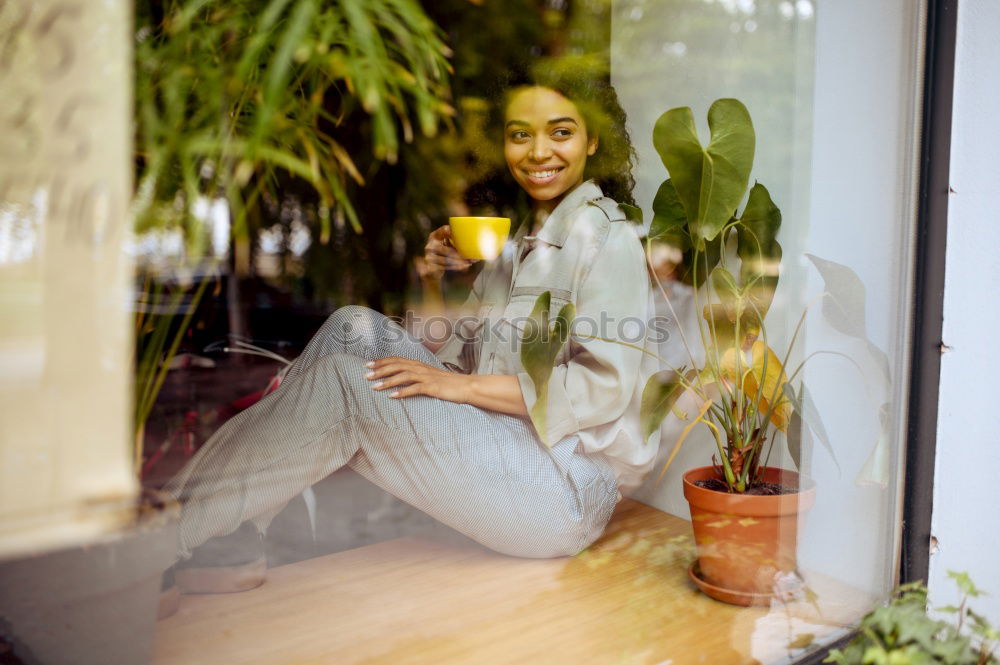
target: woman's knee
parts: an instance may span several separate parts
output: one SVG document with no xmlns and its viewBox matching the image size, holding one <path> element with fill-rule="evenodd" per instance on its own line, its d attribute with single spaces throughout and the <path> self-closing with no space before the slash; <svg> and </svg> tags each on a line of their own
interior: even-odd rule
<svg viewBox="0 0 1000 665">
<path fill-rule="evenodd" d="M 336 309 L 327 319 L 327 323 L 334 322 L 350 321 L 357 319 L 369 319 L 384 318 L 384 315 L 368 307 L 357 305 L 346 305 Z"/>
<path fill-rule="evenodd" d="M 322 329 L 328 333 L 338 335 L 339 341 L 350 343 L 353 337 L 361 334 L 365 331 L 378 327 L 385 316 L 367 307 L 355 305 L 348 305 L 336 309 L 326 320 Z"/>
<path fill-rule="evenodd" d="M 360 350 L 379 345 L 385 343 L 396 329 L 389 318 L 378 312 L 366 307 L 354 305 L 348 305 L 338 309 L 330 315 L 321 330 L 322 334 L 328 335 L 345 348 L 355 350 Z"/>
</svg>

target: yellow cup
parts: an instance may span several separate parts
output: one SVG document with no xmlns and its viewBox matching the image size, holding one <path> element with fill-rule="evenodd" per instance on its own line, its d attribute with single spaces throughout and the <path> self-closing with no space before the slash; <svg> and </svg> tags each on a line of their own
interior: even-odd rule
<svg viewBox="0 0 1000 665">
<path fill-rule="evenodd" d="M 511 222 L 510 218 L 500 217 L 450 217 L 449 222 L 453 244 L 457 250 L 464 258 L 475 260 L 479 259 L 492 260 L 499 256 L 509 234 Z"/>
</svg>

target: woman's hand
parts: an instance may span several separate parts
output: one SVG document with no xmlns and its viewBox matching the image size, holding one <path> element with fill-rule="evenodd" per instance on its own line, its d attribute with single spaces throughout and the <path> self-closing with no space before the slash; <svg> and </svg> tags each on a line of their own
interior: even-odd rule
<svg viewBox="0 0 1000 665">
<path fill-rule="evenodd" d="M 473 265 L 474 261 L 462 257 L 452 244 L 450 226 L 445 225 L 435 230 L 430 234 L 426 245 L 421 277 L 423 279 L 440 279 L 446 270 L 466 271 Z"/>
<path fill-rule="evenodd" d="M 469 376 L 440 369 L 418 361 L 399 357 L 391 356 L 367 363 L 370 370 L 365 377 L 373 381 L 373 389 L 381 391 L 390 390 L 389 397 L 400 398 L 418 395 L 423 395 L 457 403 L 467 402 Z"/>
</svg>

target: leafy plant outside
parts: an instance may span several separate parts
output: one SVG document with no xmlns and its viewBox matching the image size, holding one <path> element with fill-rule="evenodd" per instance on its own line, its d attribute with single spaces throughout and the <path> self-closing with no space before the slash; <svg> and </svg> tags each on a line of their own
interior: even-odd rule
<svg viewBox="0 0 1000 665">
<path fill-rule="evenodd" d="M 948 576 L 955 581 L 962 595 L 960 605 L 937 608 L 938 612 L 954 616 L 954 623 L 935 618 L 928 613 L 928 590 L 921 582 L 901 586 L 894 592 L 892 601 L 885 607 L 876 608 L 862 619 L 858 634 L 843 650 L 833 648 L 824 662 L 843 665 L 997 665 L 1000 661 L 995 652 L 1000 642 L 1000 629 L 993 627 L 986 618 L 972 610 L 968 604 L 969 599 L 982 596 L 983 592 L 974 585 L 967 573 L 949 571 Z"/>
<path fill-rule="evenodd" d="M 152 0 L 136 4 L 135 158 L 137 187 L 133 202 L 134 229 L 138 234 L 151 229 L 181 229 L 190 260 L 202 262 L 209 236 L 194 208 L 200 200 L 225 198 L 232 216 L 232 231 L 237 245 L 249 243 L 248 220 L 264 201 L 279 201 L 281 187 L 294 180 L 305 184 L 320 196 L 319 237 L 330 234 L 331 219 L 345 219 L 359 233 L 362 227 L 348 183 L 364 184 L 365 178 L 338 136 L 347 118 L 360 114 L 370 120 L 369 146 L 375 161 L 395 162 L 402 144 L 420 134 L 432 135 L 451 120 L 449 50 L 440 31 L 415 0 Z M 136 459 L 141 459 L 141 430 L 209 280 L 203 279 L 189 288 L 167 290 L 150 269 L 142 274 L 136 323 L 137 355 L 135 397 Z M 216 273 L 211 259 L 199 272 Z"/>
<path fill-rule="evenodd" d="M 441 33 L 415 0 L 167 0 L 159 22 L 141 6 L 137 12 L 136 77 L 137 229 L 180 219 L 191 243 L 204 242 L 196 232 L 192 207 L 200 195 L 224 195 L 235 214 L 234 232 L 242 232 L 246 211 L 262 193 L 275 197 L 276 174 L 284 172 L 312 184 L 330 211 L 340 210 L 357 231 L 362 227 L 345 187 L 348 179 L 361 184 L 364 178 L 336 135 L 346 116 L 360 112 L 372 117 L 371 148 L 376 158 L 394 163 L 402 141 L 412 141 L 416 129 L 426 135 L 436 134 L 441 122 L 455 113 L 449 103 L 449 52 Z"/>
</svg>

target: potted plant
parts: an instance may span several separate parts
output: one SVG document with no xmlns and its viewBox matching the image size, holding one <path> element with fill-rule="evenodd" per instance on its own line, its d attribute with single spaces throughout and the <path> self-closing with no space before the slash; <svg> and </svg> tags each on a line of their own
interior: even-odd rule
<svg viewBox="0 0 1000 665">
<path fill-rule="evenodd" d="M 682 394 L 690 396 L 697 411 L 682 432 L 663 467 L 669 467 L 690 431 L 697 425 L 705 425 L 714 440 L 713 465 L 689 470 L 684 476 L 684 494 L 689 503 L 699 558 L 689 571 L 693 580 L 710 596 L 740 604 L 764 604 L 795 575 L 798 513 L 811 507 L 816 490 L 795 472 L 766 466 L 778 434 L 787 433 L 794 411 L 803 412 L 792 381 L 785 370 L 798 328 L 782 358 L 769 344 L 765 320 L 777 286 L 782 250 L 776 238 L 782 217 L 765 186 L 757 182 L 747 191 L 755 150 L 755 134 L 749 112 L 737 99 L 719 99 L 707 112 L 711 136 L 708 146 L 701 146 L 690 107 L 666 111 L 654 126 L 653 143 L 671 177 L 662 183 L 654 199 L 649 241 L 665 241 L 684 253 L 679 278 L 693 286 L 703 360 L 699 365 L 689 349 L 692 368 L 669 368 L 650 378 L 644 393 L 642 420 L 646 437 L 656 430 Z"/>
</svg>

